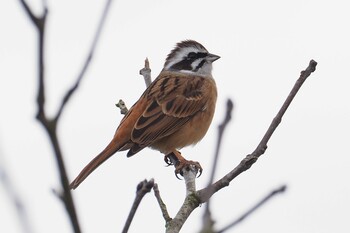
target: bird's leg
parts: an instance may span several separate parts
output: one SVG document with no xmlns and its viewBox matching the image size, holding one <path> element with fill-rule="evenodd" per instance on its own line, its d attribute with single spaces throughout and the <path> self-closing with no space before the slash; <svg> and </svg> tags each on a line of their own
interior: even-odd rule
<svg viewBox="0 0 350 233">
<path fill-rule="evenodd" d="M 193 166 L 197 168 L 199 172 L 198 178 L 202 173 L 202 169 L 203 170 L 199 162 L 188 160 L 187 160 L 183 157 L 179 151 L 176 150 L 172 152 L 166 155 L 165 155 L 164 159 L 167 164 L 170 165 L 174 165 L 175 167 L 175 174 L 178 179 L 178 174 L 183 175 L 183 169 L 189 169 L 190 166 Z"/>
</svg>

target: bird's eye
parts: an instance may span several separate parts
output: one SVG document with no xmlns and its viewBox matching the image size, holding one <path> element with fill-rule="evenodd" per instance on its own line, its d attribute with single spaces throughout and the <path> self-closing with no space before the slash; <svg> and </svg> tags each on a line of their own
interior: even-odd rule
<svg viewBox="0 0 350 233">
<path fill-rule="evenodd" d="M 196 53 L 194 52 L 190 52 L 187 56 L 188 59 L 195 59 L 196 57 Z"/>
</svg>

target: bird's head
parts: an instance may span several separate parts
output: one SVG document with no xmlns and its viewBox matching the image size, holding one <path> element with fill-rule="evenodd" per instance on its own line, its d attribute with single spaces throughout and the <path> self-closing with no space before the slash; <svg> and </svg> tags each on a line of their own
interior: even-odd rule
<svg viewBox="0 0 350 233">
<path fill-rule="evenodd" d="M 170 52 L 166 59 L 163 70 L 181 72 L 193 74 L 200 75 L 204 76 L 211 75 L 212 67 L 212 62 L 213 62 L 221 57 L 210 53 L 206 50 L 204 46 L 197 42 L 193 40 L 187 40 L 177 43 L 176 47 Z"/>
</svg>

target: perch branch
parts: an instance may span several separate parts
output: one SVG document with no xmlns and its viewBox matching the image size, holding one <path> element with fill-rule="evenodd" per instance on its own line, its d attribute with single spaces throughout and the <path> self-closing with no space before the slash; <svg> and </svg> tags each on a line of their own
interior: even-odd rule
<svg viewBox="0 0 350 233">
<path fill-rule="evenodd" d="M 182 174 L 184 178 L 185 182 L 186 190 L 186 196 L 187 196 L 195 192 L 196 190 L 196 179 L 198 171 L 198 169 L 197 167 L 193 165 L 191 165 L 184 167 L 182 170 Z"/>
<path fill-rule="evenodd" d="M 139 183 L 137 186 L 136 196 L 134 202 L 130 211 L 127 219 L 123 229 L 122 233 L 127 233 L 135 214 L 138 207 L 141 201 L 145 195 L 146 194 L 151 191 L 151 190 L 154 186 L 154 180 L 152 179 L 149 181 L 145 180 Z"/>
<path fill-rule="evenodd" d="M 245 213 L 236 220 L 229 224 L 229 225 L 218 231 L 216 232 L 218 233 L 222 233 L 227 230 L 233 227 L 241 222 L 247 217 L 257 210 L 260 207 L 268 201 L 273 197 L 286 191 L 286 185 L 284 185 L 279 188 L 274 190 L 261 200 L 255 205 Z"/>
<path fill-rule="evenodd" d="M 174 218 L 170 221 L 168 223 L 166 227 L 166 233 L 178 233 L 182 227 L 184 223 L 194 209 L 200 204 L 198 198 L 197 200 L 196 191 L 196 185 L 195 183 L 198 171 L 198 167 L 191 165 L 186 167 L 182 169 L 182 174 L 184 178 L 186 187 L 186 196 L 185 200 L 183 204 Z"/>
<path fill-rule="evenodd" d="M 198 207 L 200 203 L 200 201 L 197 196 L 196 193 L 192 193 L 188 195 L 187 195 L 184 201 L 184 202 L 176 215 L 174 219 L 173 219 L 169 222 L 168 223 L 166 227 L 166 233 L 179 233 L 183 225 L 186 221 L 187 219 L 194 209 Z"/>
<path fill-rule="evenodd" d="M 248 155 L 241 161 L 239 165 L 234 168 L 233 170 L 213 184 L 203 189 L 198 191 L 198 196 L 202 203 L 206 202 L 213 194 L 224 187 L 228 186 L 231 181 L 240 174 L 245 171 L 249 169 L 265 151 L 267 148 L 267 144 L 270 138 L 280 123 L 284 114 L 288 108 L 295 96 L 298 92 L 302 85 L 305 81 L 316 68 L 317 62 L 311 60 L 308 66 L 305 70 L 301 72 L 300 76 L 280 109 L 270 125 L 268 129 L 260 142 L 257 147 L 252 153 Z"/>
</svg>

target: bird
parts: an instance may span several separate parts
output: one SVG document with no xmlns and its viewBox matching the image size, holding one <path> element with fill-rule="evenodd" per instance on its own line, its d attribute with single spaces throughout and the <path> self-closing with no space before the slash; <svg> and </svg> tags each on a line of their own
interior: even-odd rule
<svg viewBox="0 0 350 233">
<path fill-rule="evenodd" d="M 164 159 L 167 163 L 175 166 L 175 174 L 181 173 L 181 170 L 188 165 L 194 165 L 202 171 L 201 165 L 197 162 L 186 160 L 181 154 L 179 150 L 184 147 L 197 144 L 205 135 L 213 119 L 217 97 L 217 89 L 215 81 L 212 75 L 212 63 L 221 57 L 211 53 L 201 44 L 194 40 L 185 40 L 176 44 L 166 58 L 163 68 L 158 76 L 146 89 L 141 96 L 125 115 L 118 126 L 112 139 L 105 149 L 88 163 L 74 180 L 70 183 L 70 189 L 76 189 L 93 171 L 114 154 L 119 151 L 123 151 L 128 150 L 127 157 L 132 156 L 147 147 L 157 150 L 165 155 Z M 175 156 L 177 163 L 173 164 L 169 158 L 170 155 Z"/>
</svg>

